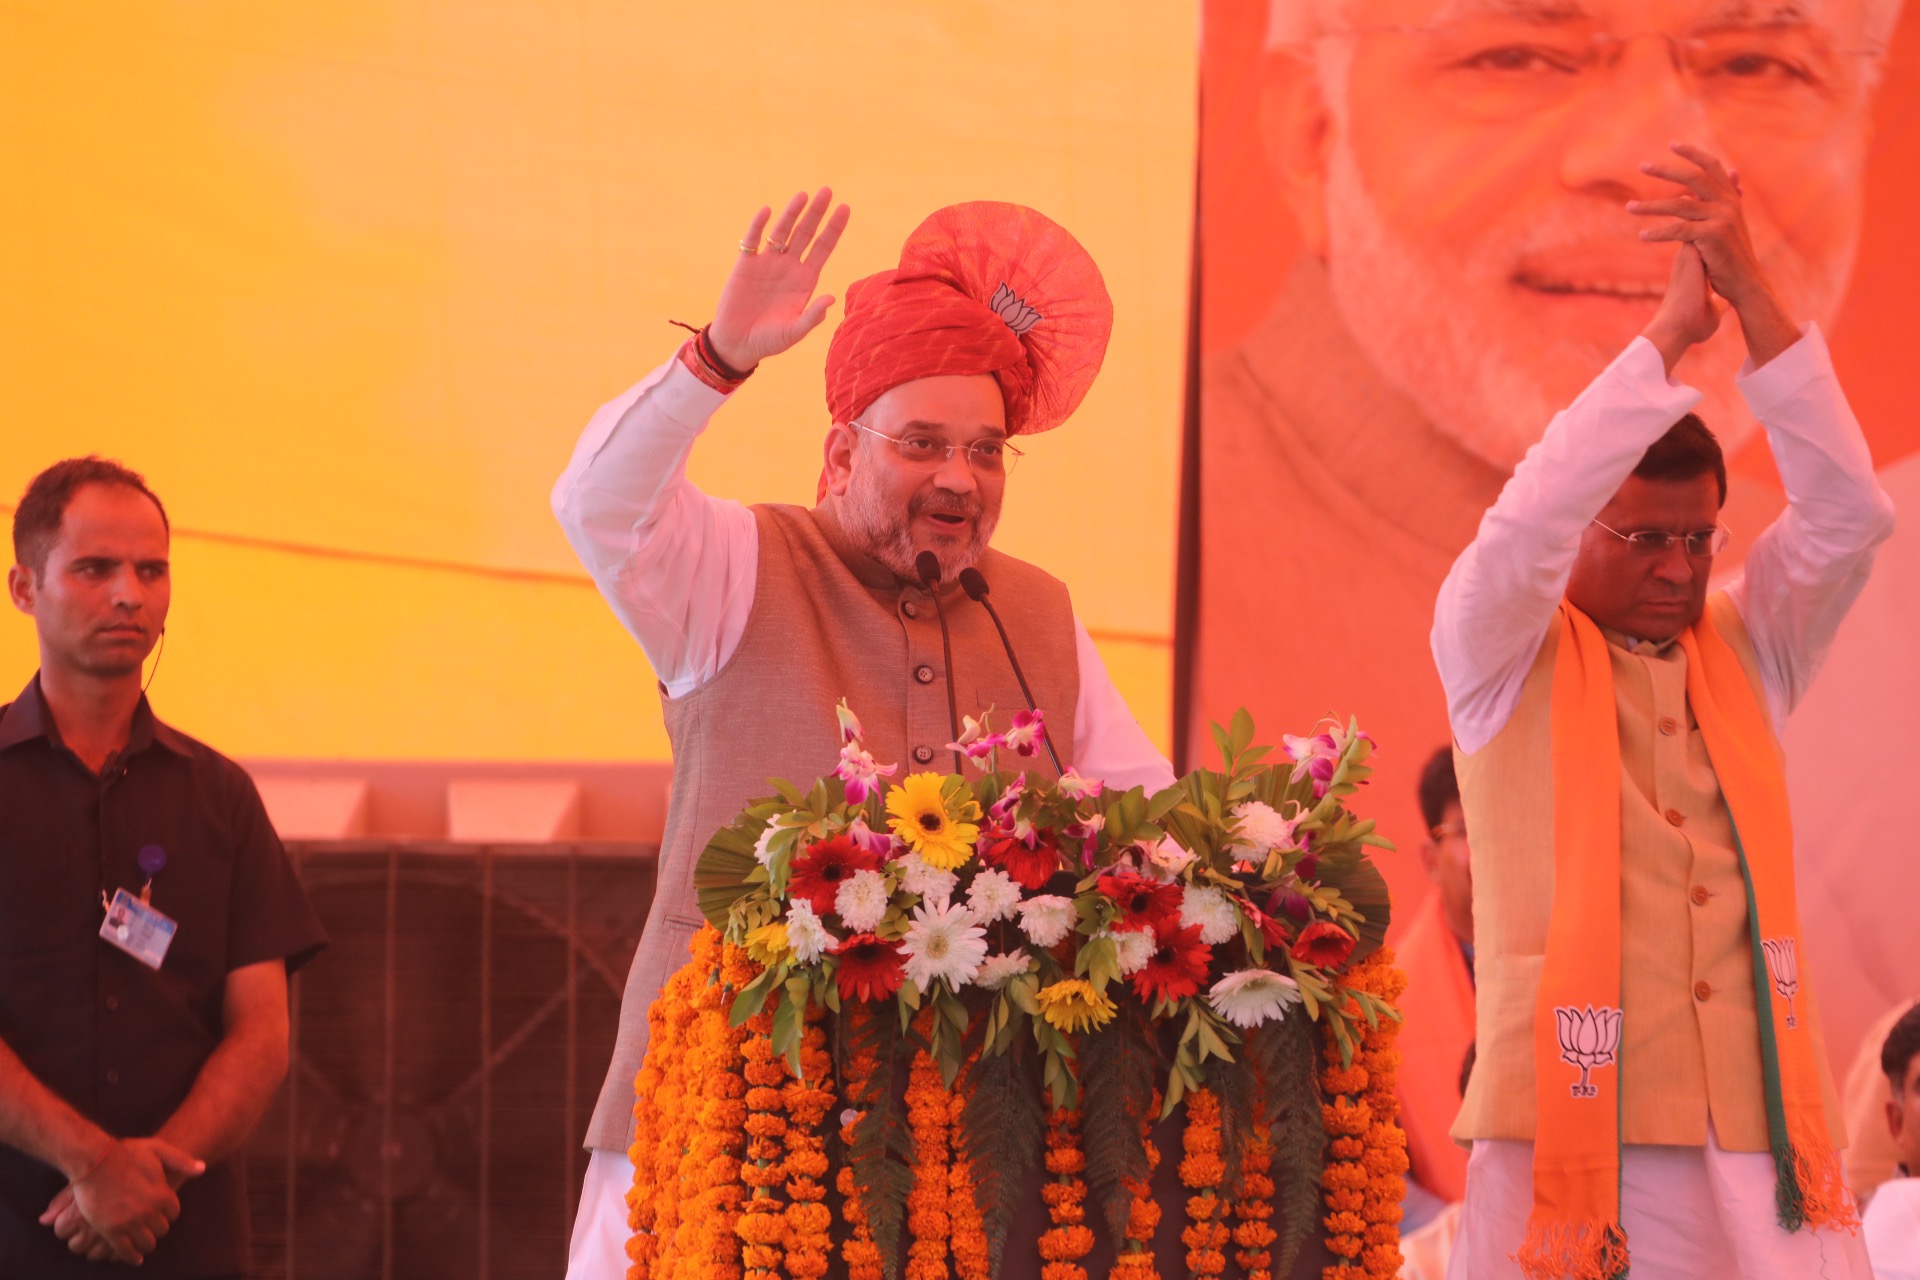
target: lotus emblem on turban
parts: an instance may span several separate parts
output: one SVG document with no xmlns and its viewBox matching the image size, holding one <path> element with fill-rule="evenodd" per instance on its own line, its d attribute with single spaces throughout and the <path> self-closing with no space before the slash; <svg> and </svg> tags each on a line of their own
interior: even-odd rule
<svg viewBox="0 0 1920 1280">
<path fill-rule="evenodd" d="M 1769 973 L 1775 989 L 1787 1002 L 1785 1026 L 1788 1030 L 1798 1026 L 1792 1002 L 1799 989 L 1795 940 L 1791 937 L 1763 939 L 1762 944 Z"/>
<path fill-rule="evenodd" d="M 1018 336 L 1023 336 L 1044 318 L 1038 311 L 1016 296 L 1009 285 L 1002 281 L 997 287 L 988 305 Z"/>
<path fill-rule="evenodd" d="M 1619 1043 L 1622 1015 L 1620 1008 L 1588 1006 L 1584 1010 L 1571 1006 L 1556 1006 L 1557 1032 L 1562 1061 L 1580 1068 L 1580 1080 L 1569 1087 L 1573 1098 L 1595 1098 L 1599 1090 L 1589 1080 L 1593 1068 L 1615 1065 Z"/>
</svg>

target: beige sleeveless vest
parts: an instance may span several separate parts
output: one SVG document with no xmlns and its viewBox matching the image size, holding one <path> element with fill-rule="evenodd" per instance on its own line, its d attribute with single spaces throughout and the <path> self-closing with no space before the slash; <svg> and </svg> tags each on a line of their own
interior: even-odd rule
<svg viewBox="0 0 1920 1280">
<path fill-rule="evenodd" d="M 588 1147 L 625 1152 L 631 1141 L 635 1080 L 646 1048 L 648 1011 L 666 979 L 689 959 L 689 939 L 702 923 L 691 880 L 706 842 L 753 798 L 772 794 L 770 776 L 804 785 L 835 768 L 841 741 L 833 707 L 843 696 L 861 720 L 874 759 L 900 765 L 896 780 L 909 772 L 954 769 L 941 637 L 931 597 L 852 547 L 828 504 L 811 510 L 788 506 L 757 506 L 758 566 L 753 607 L 739 647 L 715 678 L 679 699 L 662 699 L 675 767 L 652 907 L 628 977 L 613 1059 L 589 1128 Z M 1079 679 L 1073 617 L 1066 586 L 1033 566 L 989 550 L 979 562 L 1063 762 L 1071 763 Z M 982 607 L 953 585 L 940 594 L 952 635 L 954 689 L 960 715 L 976 715 L 992 705 L 1001 728 L 1026 702 L 991 621 Z M 1029 768 L 1051 772 L 1043 752 Z"/>
<path fill-rule="evenodd" d="M 1710 1128 L 1723 1149 L 1752 1152 L 1768 1150 L 1749 918 L 1728 809 L 1686 697 L 1686 656 L 1680 645 L 1630 647 L 1609 632 L 1621 747 L 1621 894 L 1622 953 L 1621 1141 L 1634 1144 L 1705 1145 Z M 1524 683 L 1517 709 L 1496 738 L 1477 753 L 1454 752 L 1472 856 L 1477 978 L 1476 1064 L 1453 1137 L 1533 1140 L 1536 1120 L 1533 1024 L 1554 890 L 1550 701 L 1558 632 L 1550 633 Z M 1717 593 L 1707 605 L 1756 690 L 1761 689 L 1753 643 L 1729 598 Z M 1844 1143 L 1823 1047 L 1816 1050 L 1835 1144 Z"/>
</svg>

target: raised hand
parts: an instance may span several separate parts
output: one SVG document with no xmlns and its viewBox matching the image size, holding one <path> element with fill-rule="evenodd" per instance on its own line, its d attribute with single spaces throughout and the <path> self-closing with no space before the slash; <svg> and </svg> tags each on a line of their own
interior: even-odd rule
<svg viewBox="0 0 1920 1280">
<path fill-rule="evenodd" d="M 827 215 L 833 193 L 824 186 L 809 199 L 804 192 L 795 195 L 775 221 L 771 209 L 763 207 L 751 220 L 735 266 L 723 288 L 707 333 L 715 354 L 734 371 L 745 373 L 765 358 L 789 349 L 820 324 L 835 300 L 831 294 L 814 297 L 821 269 L 843 234 L 851 213 L 844 203 Z"/>
<path fill-rule="evenodd" d="M 1723 307 L 1714 297 L 1700 253 L 1692 244 L 1682 244 L 1675 255 L 1664 295 L 1656 314 L 1643 333 L 1661 353 L 1669 375 L 1688 348 L 1713 336 L 1723 316 Z"/>
<path fill-rule="evenodd" d="M 1677 242 L 1696 251 L 1711 289 L 1729 302 L 1740 319 L 1754 365 L 1759 366 L 1798 340 L 1800 333 L 1771 288 L 1752 244 L 1744 214 L 1739 177 L 1710 152 L 1678 141 L 1670 147 L 1681 162 L 1643 163 L 1643 173 L 1675 184 L 1681 190 L 1667 199 L 1629 201 L 1625 208 L 1634 215 L 1664 220 L 1639 232 L 1642 240 Z"/>
</svg>

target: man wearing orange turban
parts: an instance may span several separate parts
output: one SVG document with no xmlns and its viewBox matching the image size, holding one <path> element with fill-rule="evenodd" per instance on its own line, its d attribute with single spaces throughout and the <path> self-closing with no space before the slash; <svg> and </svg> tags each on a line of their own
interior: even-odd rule
<svg viewBox="0 0 1920 1280">
<path fill-rule="evenodd" d="M 982 574 L 1019 653 L 1027 684 L 1065 767 L 1116 786 L 1165 787 L 1173 774 L 1120 699 L 1061 582 L 988 546 L 1018 449 L 1011 439 L 1058 427 L 1076 408 L 1099 370 L 1111 328 L 1112 306 L 1093 261 L 1065 230 L 1028 208 L 984 201 L 938 210 L 910 235 L 896 267 L 854 283 L 827 355 L 823 493 L 813 507 L 738 504 L 700 494 L 685 477 L 686 458 L 709 418 L 764 360 L 790 349 L 821 323 L 835 299 L 813 292 L 849 217 L 825 191 L 755 215 L 710 323 L 659 369 L 596 414 L 553 493 L 554 510 L 582 561 L 657 673 L 676 767 L 653 901 L 626 987 L 618 1043 L 586 1141 L 592 1152 L 571 1248 L 570 1278 L 624 1277 L 635 1078 L 647 1045 L 647 1011 L 702 923 L 691 879 L 705 842 L 776 777 L 804 780 L 833 771 L 842 745 L 834 704 L 844 697 L 863 721 L 865 746 L 876 760 L 922 770 L 944 756 L 955 734 L 949 711 L 1012 713 L 1027 702 L 987 611 L 954 585 L 963 568 Z"/>
</svg>

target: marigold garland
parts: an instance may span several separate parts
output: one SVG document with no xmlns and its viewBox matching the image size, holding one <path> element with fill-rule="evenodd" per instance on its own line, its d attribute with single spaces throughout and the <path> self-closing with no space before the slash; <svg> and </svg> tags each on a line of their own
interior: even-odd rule
<svg viewBox="0 0 1920 1280">
<path fill-rule="evenodd" d="M 882 1256 L 858 1197 L 858 1190 L 851 1165 L 844 1162 L 837 1173 L 835 1186 L 841 1198 L 841 1211 L 847 1225 L 847 1232 L 842 1241 L 841 1256 L 847 1268 L 848 1280 L 884 1280 Z M 848 1066 L 845 1094 L 848 1099 L 863 1097 L 875 1070 L 875 1062 L 871 1051 L 855 1056 Z M 860 1112 L 849 1109 L 842 1112 L 840 1138 L 843 1150 L 851 1146 Z"/>
<path fill-rule="evenodd" d="M 956 1154 L 950 1162 L 948 1208 L 950 1227 L 950 1243 L 955 1275 L 961 1280 L 989 1280 L 989 1248 L 979 1207 L 970 1163 Z M 967 1102 L 964 1093 L 957 1090 L 949 1092 L 949 1132 L 955 1134 L 962 1132 Z M 969 1070 L 978 1052 L 969 1059 Z"/>
<path fill-rule="evenodd" d="M 787 1123 L 782 1088 L 786 1074 L 784 1063 L 776 1056 L 771 1039 L 771 1015 L 762 1013 L 748 1022 L 749 1036 L 742 1045 L 743 1075 L 746 1081 L 746 1158 L 740 1166 L 740 1182 L 750 1189 L 750 1196 L 734 1227 L 740 1241 L 745 1280 L 783 1280 L 787 1228 L 784 1218 L 785 1204 L 777 1192 L 786 1179 L 785 1163 Z"/>
<path fill-rule="evenodd" d="M 1235 1259 L 1248 1280 L 1271 1280 L 1271 1247 L 1277 1235 L 1269 1224 L 1273 1211 L 1272 1200 L 1276 1187 L 1270 1175 L 1274 1153 L 1269 1134 L 1256 1130 L 1245 1145 L 1240 1176 L 1235 1192 L 1233 1210 L 1237 1223 L 1231 1232 L 1236 1246 Z"/>
<path fill-rule="evenodd" d="M 1230 1234 L 1222 1220 L 1226 1206 L 1219 1193 L 1226 1171 L 1222 1154 L 1221 1112 L 1218 1098 L 1210 1089 L 1201 1088 L 1188 1094 L 1185 1102 L 1187 1119 L 1182 1140 L 1184 1156 L 1179 1169 L 1182 1184 L 1195 1193 L 1187 1198 L 1187 1211 L 1190 1222 L 1180 1236 L 1187 1249 L 1187 1265 L 1190 1276 L 1212 1276 L 1221 1274 L 1226 1264 L 1224 1249 Z"/>
<path fill-rule="evenodd" d="M 1130 1194 L 1129 1215 L 1123 1248 L 1116 1259 L 1112 1274 L 1118 1280 L 1160 1280 L 1153 1251 L 1153 1241 L 1162 1217 L 1162 1211 L 1152 1192 L 1152 1175 L 1160 1161 L 1159 1151 L 1151 1136 L 1161 1106 L 1162 1096 L 1156 1088 L 1142 1116 L 1140 1129 L 1148 1173 L 1144 1177 L 1125 1180 L 1123 1184 Z"/>
<path fill-rule="evenodd" d="M 1055 1108 L 1048 1113 L 1045 1168 L 1054 1177 L 1044 1185 L 1041 1193 L 1053 1225 L 1040 1236 L 1039 1251 L 1043 1261 L 1041 1280 L 1087 1280 L 1087 1272 L 1080 1263 L 1095 1243 L 1091 1229 L 1086 1226 L 1084 1202 L 1088 1191 L 1083 1176 L 1087 1162 L 1081 1143 L 1081 1111 Z"/>
<path fill-rule="evenodd" d="M 825 1203 L 825 1179 L 829 1169 L 824 1123 L 838 1101 L 832 1085 L 832 1056 L 826 1049 L 826 1032 L 820 1024 L 824 1012 L 814 1005 L 809 1011 L 801 1049 L 802 1078 L 790 1080 L 782 1087 L 787 1118 L 785 1171 L 788 1202 L 784 1215 L 786 1230 L 786 1275 L 793 1280 L 820 1280 L 829 1268 L 831 1213 Z"/>
<path fill-rule="evenodd" d="M 1360 1021 L 1360 1043 L 1349 1066 L 1343 1067 L 1329 1031 L 1323 1031 L 1321 1083 L 1324 1121 L 1330 1139 L 1328 1160 L 1321 1179 L 1326 1210 L 1327 1247 L 1339 1261 L 1323 1270 L 1323 1280 L 1387 1280 L 1398 1275 L 1402 1263 L 1398 1231 L 1407 1162 L 1405 1135 L 1397 1123 L 1398 1105 L 1394 1090 L 1401 1057 L 1394 1046 L 1400 1024 L 1384 1018 L 1373 1028 Z M 1391 1002 L 1405 990 L 1405 977 L 1394 965 L 1391 951 L 1382 947 L 1342 976 L 1348 987 Z"/>
<path fill-rule="evenodd" d="M 907 1280 L 946 1280 L 948 1240 L 951 1227 L 948 1209 L 949 1115 L 947 1092 L 937 1064 L 924 1050 L 915 1052 L 906 1093 L 907 1118 L 916 1156 L 913 1189 L 907 1198 L 907 1223 L 911 1238 L 905 1275 Z"/>
</svg>

